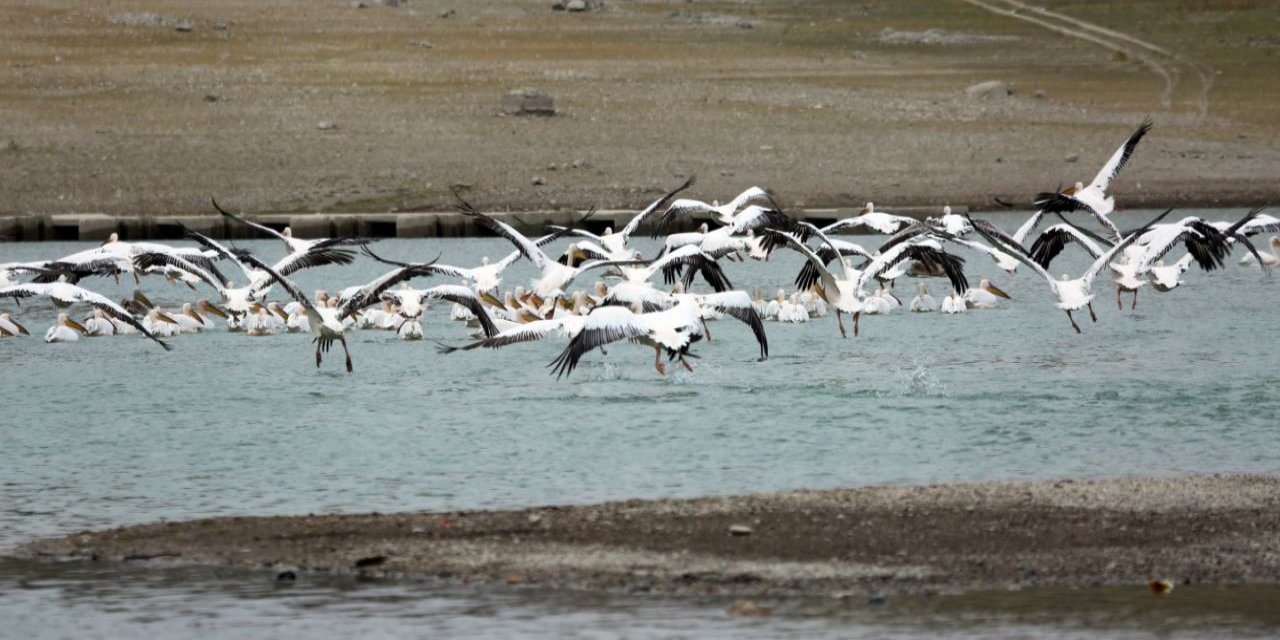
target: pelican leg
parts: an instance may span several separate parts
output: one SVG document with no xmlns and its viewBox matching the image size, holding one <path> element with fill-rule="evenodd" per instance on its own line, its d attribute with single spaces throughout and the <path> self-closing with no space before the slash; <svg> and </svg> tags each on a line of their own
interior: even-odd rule
<svg viewBox="0 0 1280 640">
<path fill-rule="evenodd" d="M 319 343 L 317 342 L 316 350 L 315 355 L 316 363 L 316 367 L 320 368 L 322 360 L 321 349 Z"/>
<path fill-rule="evenodd" d="M 1066 313 L 1071 323 L 1073 328 L 1078 334 L 1082 333 L 1080 328 L 1073 318 L 1070 310 L 1067 310 Z"/>
<path fill-rule="evenodd" d="M 859 334 L 859 329 L 860 311 L 853 314 L 854 324 L 854 333 L 855 339 Z"/>
<path fill-rule="evenodd" d="M 688 363 L 683 354 L 678 357 L 680 361 L 687 371 L 691 373 L 694 371 L 693 367 Z"/>
<path fill-rule="evenodd" d="M 838 322 L 840 332 L 843 338 L 847 338 L 847 334 L 843 321 L 841 312 L 837 309 L 836 315 Z"/>
<path fill-rule="evenodd" d="M 699 319 L 704 329 L 705 334 L 708 342 L 710 342 L 712 339 L 711 333 L 705 319 Z"/>
<path fill-rule="evenodd" d="M 666 371 L 664 363 L 663 364 L 661 360 L 662 352 L 660 346 L 655 346 L 655 368 L 661 375 L 665 375 Z"/>
<path fill-rule="evenodd" d="M 340 340 L 344 349 L 346 370 L 348 373 L 352 373 L 353 369 L 351 357 L 348 350 L 344 335 Z"/>
<path fill-rule="evenodd" d="M 1123 310 L 1123 305 L 1121 297 L 1122 291 L 1121 287 L 1118 284 L 1116 287 L 1117 299 L 1116 297 L 1118 310 Z"/>
<path fill-rule="evenodd" d="M 1138 295 L 1138 291 L 1136 288 L 1133 292 L 1132 304 L 1131 305 L 1131 310 L 1136 310 L 1136 303 Z"/>
<path fill-rule="evenodd" d="M 1087 306 L 1090 313 L 1091 319 L 1093 323 L 1097 323 L 1097 317 L 1092 308 L 1091 303 L 1088 303 Z"/>
</svg>

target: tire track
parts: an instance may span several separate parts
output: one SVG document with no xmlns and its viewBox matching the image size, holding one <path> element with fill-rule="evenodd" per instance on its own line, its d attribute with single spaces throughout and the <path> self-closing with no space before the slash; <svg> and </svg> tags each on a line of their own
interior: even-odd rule
<svg viewBox="0 0 1280 640">
<path fill-rule="evenodd" d="M 1018 0 L 1001 0 L 1006 4 L 1064 22 L 1084 30 L 1123 41 L 1169 58 L 1191 69 L 1198 77 L 1202 85 L 1198 100 L 1198 119 L 1203 120 L 1207 115 L 1209 107 L 1209 95 L 1218 71 L 1209 65 L 1193 61 L 1155 44 L 1115 30 L 1091 23 L 1042 7 L 1027 4 Z"/>
<path fill-rule="evenodd" d="M 1181 72 L 1161 62 L 1154 54 L 1171 58 L 1191 68 L 1198 74 L 1203 86 L 1199 102 L 1199 115 L 1201 119 L 1208 113 L 1208 95 L 1212 82 L 1213 70 L 1190 62 L 1158 46 L 1119 32 L 1095 25 L 1039 7 L 1028 5 L 1017 0 L 993 0 L 1007 6 L 996 6 L 984 0 L 961 0 L 967 3 L 995 14 L 1028 22 L 1058 34 L 1086 41 L 1135 59 L 1148 68 L 1163 81 L 1164 87 L 1159 97 L 1160 104 L 1166 108 L 1172 108 L 1173 94 Z M 1056 20 L 1076 28 L 1069 28 L 1051 20 Z M 1022 10 L 1039 15 L 1030 15 Z"/>
</svg>

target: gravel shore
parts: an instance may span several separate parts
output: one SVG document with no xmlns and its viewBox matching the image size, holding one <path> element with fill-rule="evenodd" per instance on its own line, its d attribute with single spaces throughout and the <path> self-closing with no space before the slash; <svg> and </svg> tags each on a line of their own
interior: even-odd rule
<svg viewBox="0 0 1280 640">
<path fill-rule="evenodd" d="M 16 550 L 17 557 L 190 563 L 397 577 L 432 578 L 474 583 L 536 584 L 551 587 L 634 592 L 693 593 L 756 596 L 922 593 L 1049 586 L 1141 585 L 1156 577 L 1182 584 L 1280 584 L 1280 476 L 1216 475 L 1203 476 L 874 487 L 681 500 L 628 501 L 586 506 L 546 507 L 509 511 L 222 518 L 143 525 L 37 541 Z"/>
</svg>

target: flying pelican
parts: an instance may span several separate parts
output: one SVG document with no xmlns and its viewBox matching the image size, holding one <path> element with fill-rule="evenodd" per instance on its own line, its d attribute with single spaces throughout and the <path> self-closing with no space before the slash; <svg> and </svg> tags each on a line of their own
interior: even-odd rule
<svg viewBox="0 0 1280 640">
<path fill-rule="evenodd" d="M 919 223 L 914 218 L 877 211 L 873 202 L 867 202 L 859 215 L 843 219 L 820 228 L 821 231 L 829 236 L 861 227 L 865 227 L 883 235 L 893 235 L 905 227 Z"/>
<path fill-rule="evenodd" d="M 665 234 L 668 226 L 678 218 L 693 214 L 711 214 L 720 226 L 729 227 L 738 233 L 764 226 L 779 226 L 787 223 L 790 219 L 775 206 L 768 208 L 759 205 L 764 204 L 773 205 L 771 197 L 760 187 L 751 187 L 724 205 L 708 204 L 699 200 L 684 198 L 674 200 L 655 224 L 650 237 L 655 239 Z"/>
<path fill-rule="evenodd" d="M 1114 153 L 1087 187 L 1081 181 L 1061 193 L 1045 192 L 1038 194 L 1033 202 L 1036 207 L 1045 211 L 1062 213 L 1080 210 L 1088 210 L 1119 239 L 1121 232 L 1108 217 L 1115 209 L 1114 198 L 1106 194 L 1106 190 L 1128 161 L 1140 141 L 1153 126 L 1152 120 L 1147 119 L 1141 125 Z"/>
<path fill-rule="evenodd" d="M 351 237 L 323 238 L 307 240 L 293 237 L 291 228 L 287 227 L 281 232 L 231 213 L 221 208 L 216 201 L 211 198 L 211 202 L 217 211 L 225 217 L 265 233 L 282 241 L 290 254 L 309 254 L 314 266 L 325 264 L 350 264 L 355 257 L 353 252 L 336 247 L 365 245 L 372 240 L 365 238 Z M 282 275 L 286 275 L 282 270 Z"/>
<path fill-rule="evenodd" d="M 624 260 L 633 258 L 632 254 L 626 247 L 628 240 L 648 218 L 673 197 L 692 186 L 696 182 L 696 177 L 690 177 L 684 183 L 672 190 L 665 193 L 638 213 L 618 232 L 614 233 L 611 227 L 606 229 L 603 234 L 598 235 L 583 229 L 569 228 L 553 225 L 548 228 L 572 235 L 588 238 L 598 244 L 600 259 Z"/>
<path fill-rule="evenodd" d="M 250 265 L 267 273 L 276 281 L 297 301 L 303 306 L 316 347 L 315 355 L 317 369 L 322 363 L 322 352 L 327 352 L 334 341 L 341 342 L 344 351 L 346 372 L 353 372 L 352 362 L 345 338 L 346 327 L 338 316 L 337 310 L 326 307 L 323 314 L 296 285 L 274 269 L 252 255 L 246 255 L 242 258 Z"/>
<path fill-rule="evenodd" d="M 1012 242 L 1002 233 L 991 233 L 989 224 L 984 225 L 970 218 L 975 229 L 991 243 L 1000 247 L 1014 257 L 1022 261 L 1046 279 L 1051 290 L 1058 299 L 1057 307 L 1065 311 L 1073 328 L 1078 333 L 1082 332 L 1072 316 L 1072 312 L 1087 307 L 1092 320 L 1096 323 L 1096 315 L 1092 309 L 1091 302 L 1094 296 L 1091 291 L 1093 282 L 1099 273 L 1122 251 L 1173 209 L 1169 209 L 1154 220 L 1137 231 L 1126 236 L 1096 259 L 1081 277 L 1071 280 L 1065 273 L 1060 280 L 1055 280 L 1051 274 L 1037 262 L 1017 242 Z"/>
<path fill-rule="evenodd" d="M 172 350 L 171 346 L 150 333 L 120 305 L 99 294 L 68 283 L 57 282 L 53 283 L 30 283 L 6 287 L 0 290 L 0 297 L 11 297 L 16 301 L 37 296 L 46 296 L 67 306 L 78 302 L 88 304 L 95 308 L 99 309 L 112 318 L 128 324 L 138 329 L 148 337 L 159 344 L 166 350 Z"/>
</svg>

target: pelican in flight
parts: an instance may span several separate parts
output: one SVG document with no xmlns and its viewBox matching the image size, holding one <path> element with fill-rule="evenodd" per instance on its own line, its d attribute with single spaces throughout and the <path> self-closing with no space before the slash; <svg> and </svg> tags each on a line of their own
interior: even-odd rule
<svg viewBox="0 0 1280 640">
<path fill-rule="evenodd" d="M 350 251 L 336 247 L 365 245 L 371 241 L 367 238 L 349 237 L 308 239 L 294 238 L 291 230 L 288 226 L 281 232 L 231 213 L 220 207 L 216 201 L 211 198 L 211 202 L 217 211 L 227 218 L 265 233 L 282 241 L 290 254 L 309 254 L 314 266 L 325 264 L 350 264 L 356 256 Z"/>
<path fill-rule="evenodd" d="M 676 195 L 692 186 L 696 182 L 696 177 L 690 177 L 684 183 L 672 190 L 665 193 L 638 213 L 618 232 L 613 232 L 611 227 L 598 235 L 584 229 L 568 228 L 551 224 L 551 229 L 594 241 L 595 245 L 588 244 L 588 248 L 594 249 L 599 254 L 598 259 L 626 260 L 634 257 L 626 246 L 630 238 L 646 220 L 652 216 L 666 203 Z"/>
<path fill-rule="evenodd" d="M 156 337 L 120 305 L 101 295 L 72 284 L 61 282 L 52 283 L 29 283 L 7 287 L 0 289 L 0 298 L 9 297 L 16 301 L 39 296 L 47 297 L 66 306 L 76 303 L 84 303 L 100 310 L 113 319 L 126 323 L 139 330 L 166 350 L 171 350 L 172 346 Z M 79 326 L 77 330 L 83 332 L 83 327 Z M 65 324 L 60 321 L 59 325 Z"/>
<path fill-rule="evenodd" d="M 345 338 L 346 327 L 339 317 L 336 309 L 326 306 L 323 312 L 291 281 L 271 267 L 252 255 L 246 255 L 242 258 L 250 265 L 265 272 L 277 282 L 302 306 L 316 345 L 315 356 L 317 369 L 322 365 L 322 352 L 327 352 L 334 341 L 341 342 L 345 357 L 345 365 L 347 373 L 353 373 L 353 365 Z"/>
<path fill-rule="evenodd" d="M 676 219 L 693 214 L 711 214 L 717 223 L 725 227 L 731 227 L 736 234 L 764 226 L 779 226 L 784 224 L 790 219 L 774 205 L 768 193 L 759 187 L 752 186 L 724 205 L 708 204 L 700 200 L 684 198 L 674 200 L 655 224 L 650 237 L 656 238 L 666 234 L 667 227 Z M 773 208 L 759 206 L 767 204 Z"/>
<path fill-rule="evenodd" d="M 1121 232 L 1108 217 L 1115 209 L 1114 198 L 1105 192 L 1130 158 L 1139 142 L 1154 125 L 1148 118 L 1113 154 L 1088 186 L 1079 181 L 1072 187 L 1060 193 L 1046 192 L 1038 194 L 1032 203 L 1042 211 L 1062 213 L 1081 210 L 1088 210 L 1119 239 Z"/>
<path fill-rule="evenodd" d="M 1024 249 L 1001 232 L 992 230 L 994 226 L 969 218 L 974 228 L 990 242 L 1030 267 L 1046 279 L 1050 289 L 1058 299 L 1057 307 L 1065 311 L 1073 329 L 1080 334 L 1081 330 L 1071 313 L 1087 307 L 1092 320 L 1096 323 L 1097 317 L 1091 305 L 1093 297 L 1092 288 L 1093 282 L 1101 271 L 1121 252 L 1173 209 L 1169 209 L 1139 230 L 1126 236 L 1096 259 L 1080 278 L 1071 279 L 1065 273 L 1058 281 Z"/>
</svg>

